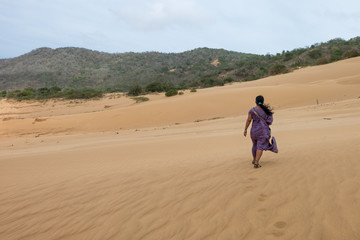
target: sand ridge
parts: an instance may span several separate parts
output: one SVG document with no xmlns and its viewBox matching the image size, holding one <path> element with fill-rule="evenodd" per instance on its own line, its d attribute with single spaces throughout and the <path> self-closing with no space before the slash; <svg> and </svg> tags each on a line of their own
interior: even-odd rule
<svg viewBox="0 0 360 240">
<path fill-rule="evenodd" d="M 95 101 L 95 113 L 78 103 L 76 111 L 66 114 L 66 104 L 54 112 L 65 114 L 49 115 L 38 106 L 30 107 L 21 102 L 22 109 L 34 109 L 31 113 L 2 114 L 3 119 L 14 117 L 1 122 L 0 157 L 0 239 L 209 239 L 360 239 L 360 218 L 355 209 L 360 209 L 359 173 L 360 123 L 360 57 L 312 68 L 305 68 L 290 74 L 271 77 L 257 81 L 201 90 L 172 98 L 156 95 L 151 101 L 138 104 Z M 248 109 L 252 107 L 254 97 L 260 92 L 275 109 L 275 120 L 272 130 L 279 144 L 279 154 L 265 153 L 262 160 L 262 168 L 254 169 L 251 164 L 251 139 L 242 135 Z M 128 101 L 124 96 L 115 101 Z M 115 107 L 104 108 L 104 104 Z"/>
</svg>

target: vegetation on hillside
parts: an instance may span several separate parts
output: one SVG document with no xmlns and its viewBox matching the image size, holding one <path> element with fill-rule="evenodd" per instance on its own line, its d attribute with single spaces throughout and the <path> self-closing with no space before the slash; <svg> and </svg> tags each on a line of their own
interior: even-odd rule
<svg viewBox="0 0 360 240">
<path fill-rule="evenodd" d="M 134 53 L 111 54 L 79 48 L 61 48 L 57 49 L 41 48 L 16 58 L 0 60 L 0 84 L 1 96 L 5 97 L 24 99 L 30 98 L 39 99 L 56 97 L 77 98 L 98 97 L 104 92 L 127 91 L 129 95 L 136 96 L 149 92 L 167 92 L 173 89 L 177 90 L 201 88 L 216 86 L 221 86 L 229 82 L 254 80 L 272 75 L 287 73 L 300 67 L 324 64 L 360 55 L 360 36 L 347 41 L 342 39 L 334 39 L 324 43 L 318 43 L 308 47 L 295 49 L 291 51 L 284 51 L 275 55 L 260 55 L 240 53 L 221 49 L 215 49 L 201 48 L 181 53 L 160 53 L 156 52 Z"/>
<path fill-rule="evenodd" d="M 50 88 L 41 88 L 37 89 L 31 88 L 27 88 L 23 90 L 3 91 L 0 93 L 0 97 L 11 99 L 14 99 L 19 101 L 26 100 L 41 100 L 54 98 L 75 99 L 80 99 L 101 98 L 103 95 L 103 91 L 99 90 L 87 88 L 81 89 L 63 89 L 63 90 L 58 87 L 54 87 Z"/>
</svg>

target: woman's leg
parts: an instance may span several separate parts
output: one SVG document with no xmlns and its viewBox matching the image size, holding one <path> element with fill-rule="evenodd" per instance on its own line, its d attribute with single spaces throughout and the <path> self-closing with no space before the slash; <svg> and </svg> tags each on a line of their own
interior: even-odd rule
<svg viewBox="0 0 360 240">
<path fill-rule="evenodd" d="M 259 164 L 260 159 L 262 156 L 264 149 L 268 149 L 270 145 L 268 137 L 262 137 L 258 139 L 258 150 L 256 152 L 255 162 L 254 167 L 262 167 Z"/>
<path fill-rule="evenodd" d="M 259 161 L 263 153 L 263 150 L 257 150 L 256 153 L 255 160 L 255 164 L 259 164 Z"/>
<path fill-rule="evenodd" d="M 253 143 L 252 149 L 253 161 L 252 163 L 254 164 L 255 163 L 257 148 L 257 141 L 254 139 L 252 139 Z"/>
</svg>

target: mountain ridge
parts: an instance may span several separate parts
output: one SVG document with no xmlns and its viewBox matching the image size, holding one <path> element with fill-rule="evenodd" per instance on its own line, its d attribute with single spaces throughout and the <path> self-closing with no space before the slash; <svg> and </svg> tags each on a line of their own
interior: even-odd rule
<svg viewBox="0 0 360 240">
<path fill-rule="evenodd" d="M 15 58 L 5 59 L 0 59 L 0 90 L 9 90 L 29 88 L 47 88 L 56 86 L 62 88 L 80 89 L 88 87 L 98 89 L 106 92 L 117 91 L 126 91 L 136 85 L 143 87 L 154 82 L 159 82 L 168 84 L 178 88 L 201 87 L 206 87 L 223 84 L 228 81 L 247 81 L 257 79 L 271 75 L 289 72 L 299 67 L 323 64 L 351 57 L 359 56 L 360 50 L 360 36 L 347 41 L 337 38 L 321 44 L 315 44 L 310 47 L 291 50 L 274 55 L 261 55 L 231 51 L 222 49 L 198 48 L 180 53 L 143 52 L 139 53 L 130 52 L 124 53 L 108 53 L 81 48 L 71 47 L 53 49 L 49 48 L 39 48 Z"/>
</svg>

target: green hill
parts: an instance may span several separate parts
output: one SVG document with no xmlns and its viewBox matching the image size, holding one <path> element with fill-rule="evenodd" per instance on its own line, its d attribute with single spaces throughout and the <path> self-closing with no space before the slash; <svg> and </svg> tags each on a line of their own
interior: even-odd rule
<svg viewBox="0 0 360 240">
<path fill-rule="evenodd" d="M 111 54 L 79 48 L 61 48 L 55 49 L 41 48 L 16 58 L 0 60 L 0 91 L 30 88 L 48 88 L 55 87 L 75 89 L 92 88 L 106 92 L 119 91 L 127 91 L 134 86 L 138 85 L 144 88 L 150 84 L 156 82 L 170 85 L 177 88 L 206 87 L 217 85 L 222 85 L 226 82 L 237 81 L 247 81 L 257 79 L 271 75 L 285 73 L 301 67 L 328 63 L 351 57 L 359 56 L 360 50 L 360 36 L 347 41 L 340 39 L 334 39 L 325 43 L 315 44 L 310 47 L 295 49 L 291 51 L 287 51 L 274 55 L 258 55 L 241 53 L 219 49 L 201 48 L 181 53 L 160 53 L 156 52 Z"/>
</svg>

